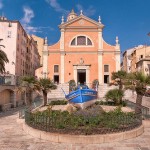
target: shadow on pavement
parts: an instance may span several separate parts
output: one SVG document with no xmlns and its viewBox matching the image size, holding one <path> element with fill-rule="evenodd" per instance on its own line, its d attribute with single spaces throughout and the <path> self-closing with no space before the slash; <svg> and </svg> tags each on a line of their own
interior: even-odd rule
<svg viewBox="0 0 150 150">
<path fill-rule="evenodd" d="M 22 105 L 21 107 L 13 108 L 7 111 L 0 112 L 0 118 L 10 116 L 18 113 L 19 111 L 20 110 L 24 108 Z"/>
</svg>

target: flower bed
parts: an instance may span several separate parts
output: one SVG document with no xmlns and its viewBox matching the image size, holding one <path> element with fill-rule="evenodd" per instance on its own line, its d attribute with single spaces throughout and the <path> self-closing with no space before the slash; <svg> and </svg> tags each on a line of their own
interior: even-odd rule
<svg viewBox="0 0 150 150">
<path fill-rule="evenodd" d="M 143 123 L 142 122 L 141 114 L 136 114 L 132 112 L 122 112 L 120 108 L 115 109 L 114 111 L 106 112 L 103 111 L 100 106 L 96 106 L 85 110 L 79 110 L 72 113 L 68 113 L 67 111 L 63 111 L 57 110 L 48 109 L 42 112 L 28 112 L 28 110 L 25 114 L 25 122 L 30 126 L 34 128 L 49 132 L 59 133 L 72 134 L 84 135 L 95 134 L 104 134 L 109 133 L 120 132 L 130 130 L 139 126 Z"/>
</svg>

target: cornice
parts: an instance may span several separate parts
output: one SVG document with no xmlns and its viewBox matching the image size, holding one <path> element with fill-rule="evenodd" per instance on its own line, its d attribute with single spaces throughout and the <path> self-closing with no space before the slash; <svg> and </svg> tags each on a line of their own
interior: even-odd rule
<svg viewBox="0 0 150 150">
<path fill-rule="evenodd" d="M 102 29 L 103 27 L 104 29 L 104 25 L 101 23 L 97 22 L 94 20 L 90 18 L 83 15 L 81 15 L 71 20 L 60 25 L 59 26 L 60 29 L 64 28 L 63 29 L 67 27 L 67 25 L 69 25 L 74 22 L 80 19 L 84 19 L 88 21 L 93 23 L 93 24 L 97 25 L 97 27 Z"/>
<path fill-rule="evenodd" d="M 49 54 L 65 54 L 63 55 L 70 54 L 102 54 L 107 53 L 120 54 L 120 51 L 49 51 Z"/>
</svg>

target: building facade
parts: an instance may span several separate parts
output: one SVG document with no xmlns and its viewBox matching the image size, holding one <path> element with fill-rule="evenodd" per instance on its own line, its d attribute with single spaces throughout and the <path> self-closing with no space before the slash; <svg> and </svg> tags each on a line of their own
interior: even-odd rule
<svg viewBox="0 0 150 150">
<path fill-rule="evenodd" d="M 138 72 L 136 71 L 142 72 L 146 75 L 150 75 L 150 46 L 144 45 L 140 45 L 138 46 L 133 48 L 125 51 L 123 55 L 123 70 L 127 71 L 128 72 Z"/>
<path fill-rule="evenodd" d="M 150 75 L 150 46 L 144 45 L 142 46 L 140 46 L 136 47 L 134 51 L 132 52 L 131 57 L 132 61 L 131 62 L 131 66 L 135 66 L 133 67 L 131 67 L 132 72 L 138 71 L 142 72 L 146 75 Z"/>
<path fill-rule="evenodd" d="M 41 56 L 40 59 L 40 64 L 42 67 L 43 61 L 43 54 L 42 54 L 44 46 L 44 38 L 39 37 L 35 35 L 32 35 L 32 37 L 34 40 L 35 41 L 36 41 L 38 49 L 39 55 Z"/>
<path fill-rule="evenodd" d="M 4 17 L 0 17 L 0 39 L 2 39 L 1 44 L 5 46 L 6 47 L 1 50 L 4 50 L 7 55 L 8 59 L 9 59 L 9 63 L 6 64 L 6 73 L 4 74 L 9 74 L 17 76 L 15 77 L 30 75 L 34 76 L 35 75 L 35 71 L 40 65 L 40 56 L 38 52 L 37 44 L 36 43 L 31 36 L 28 35 L 22 26 L 19 21 L 6 20 L 8 19 Z"/>
<path fill-rule="evenodd" d="M 16 106 L 22 104 L 25 98 L 24 94 L 19 93 L 16 91 L 16 87 L 21 76 L 33 76 L 35 75 L 35 71 L 40 65 L 40 56 L 38 52 L 37 44 L 36 43 L 31 36 L 28 35 L 22 26 L 19 21 L 8 20 L 8 19 L 4 17 L 0 17 L 0 45 L 4 45 L 6 47 L 0 47 L 7 55 L 9 61 L 10 62 L 5 65 L 5 70 L 7 71 L 2 74 L 0 74 L 0 107 L 4 110 L 13 106 L 15 107 Z"/>
<path fill-rule="evenodd" d="M 134 48 L 126 50 L 123 54 L 122 65 L 121 69 L 129 73 L 131 72 L 131 54 L 134 50 Z"/>
<path fill-rule="evenodd" d="M 41 68 L 43 77 L 48 77 L 54 80 L 54 82 L 61 83 L 66 83 L 73 79 L 78 83 L 84 84 L 82 83 L 90 84 L 93 80 L 98 79 L 100 84 L 109 83 L 111 80 L 111 72 L 120 70 L 120 46 L 118 42 L 118 37 L 116 37 L 116 45 L 113 46 L 105 42 L 102 35 L 104 26 L 101 22 L 100 16 L 98 21 L 93 20 L 82 14 L 82 10 L 79 16 L 73 11 L 68 15 L 66 23 L 62 16 L 62 22 L 59 26 L 61 34 L 60 40 L 56 44 L 48 46 L 46 38 L 43 53 L 43 67 Z M 39 76 L 41 75 L 36 75 Z"/>
</svg>

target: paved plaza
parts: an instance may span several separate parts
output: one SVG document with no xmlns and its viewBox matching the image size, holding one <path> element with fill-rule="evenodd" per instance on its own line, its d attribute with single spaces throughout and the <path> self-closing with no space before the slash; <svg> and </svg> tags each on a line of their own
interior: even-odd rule
<svg viewBox="0 0 150 150">
<path fill-rule="evenodd" d="M 0 150 L 150 150 L 150 127 L 145 128 L 145 133 L 140 136 L 136 138 L 119 142 L 108 143 L 100 144 L 91 144 L 87 145 L 81 144 L 73 144 L 71 143 L 69 144 L 53 143 L 46 141 L 34 138 L 32 136 L 28 135 L 22 130 L 20 125 L 17 122 L 18 116 L 18 112 L 19 111 L 15 110 L 12 112 L 8 112 L 0 115 Z"/>
</svg>

